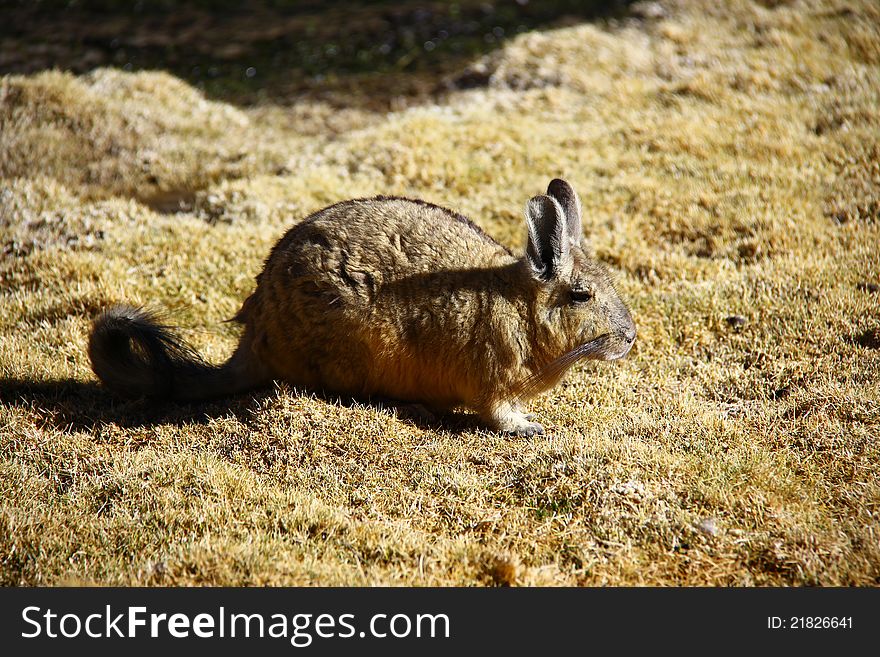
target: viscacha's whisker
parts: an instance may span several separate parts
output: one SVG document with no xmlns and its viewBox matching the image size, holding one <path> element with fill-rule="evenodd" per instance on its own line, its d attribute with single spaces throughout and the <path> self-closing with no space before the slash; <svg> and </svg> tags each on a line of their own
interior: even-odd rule
<svg viewBox="0 0 880 657">
<path fill-rule="evenodd" d="M 552 361 L 544 367 L 527 378 L 518 387 L 516 397 L 521 401 L 531 398 L 546 387 L 548 383 L 554 381 L 577 362 L 590 357 L 601 351 L 605 346 L 609 338 L 609 334 L 603 334 Z"/>
</svg>

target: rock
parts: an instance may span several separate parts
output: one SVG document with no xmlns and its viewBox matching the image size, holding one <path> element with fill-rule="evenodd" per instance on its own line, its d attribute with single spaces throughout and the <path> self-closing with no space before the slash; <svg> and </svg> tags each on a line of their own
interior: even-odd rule
<svg viewBox="0 0 880 657">
<path fill-rule="evenodd" d="M 695 525 L 695 529 L 706 536 L 715 537 L 721 532 L 714 518 L 704 518 Z"/>
</svg>

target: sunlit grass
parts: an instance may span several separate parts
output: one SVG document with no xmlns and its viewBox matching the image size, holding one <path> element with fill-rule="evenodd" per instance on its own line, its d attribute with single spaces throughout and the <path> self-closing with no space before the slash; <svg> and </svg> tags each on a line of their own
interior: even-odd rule
<svg viewBox="0 0 880 657">
<path fill-rule="evenodd" d="M 477 63 L 487 85 L 387 116 L 354 109 L 339 113 L 318 102 L 243 110 L 210 101 L 169 75 L 104 70 L 79 78 L 54 72 L 0 81 L 0 397 L 0 581 L 6 584 L 453 584 L 876 585 L 880 576 L 880 448 L 880 155 L 880 21 L 872 3 L 737 3 L 723 10 L 695 3 L 660 19 L 608 30 L 589 25 L 524 35 Z M 94 382 L 84 350 L 90 321 L 105 305 L 123 300 L 167 309 L 186 337 L 214 362 L 229 356 L 237 334 L 229 324 L 273 243 L 294 221 L 335 200 L 375 194 L 407 194 L 455 208 L 512 248 L 523 246 L 522 205 L 554 176 L 566 176 L 582 194 L 586 229 L 596 253 L 609 264 L 639 328 L 637 344 L 625 362 L 585 364 L 532 407 L 550 434 L 522 441 L 486 432 L 465 413 L 427 427 L 378 407 L 336 401 L 284 386 L 206 405 L 180 406 L 114 399 Z"/>
</svg>

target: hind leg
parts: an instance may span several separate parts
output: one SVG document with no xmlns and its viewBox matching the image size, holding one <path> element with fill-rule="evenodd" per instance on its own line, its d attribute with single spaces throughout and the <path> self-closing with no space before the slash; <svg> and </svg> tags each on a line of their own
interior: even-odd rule
<svg viewBox="0 0 880 657">
<path fill-rule="evenodd" d="M 435 424 L 438 420 L 437 415 L 440 411 L 437 409 L 432 409 L 421 403 L 415 403 L 403 402 L 386 398 L 374 398 L 372 401 L 380 408 L 391 410 L 397 418 L 406 419 L 411 419 L 417 422 L 429 424 Z"/>
<path fill-rule="evenodd" d="M 250 326 L 246 326 L 245 330 L 234 353 L 221 367 L 226 379 L 229 383 L 230 391 L 234 394 L 261 387 L 268 386 L 274 379 L 273 372 L 262 360 L 253 347 L 254 333 Z"/>
</svg>

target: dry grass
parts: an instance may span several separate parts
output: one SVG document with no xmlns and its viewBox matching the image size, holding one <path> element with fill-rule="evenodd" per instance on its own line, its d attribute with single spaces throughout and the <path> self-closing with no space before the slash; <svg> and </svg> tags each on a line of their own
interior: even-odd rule
<svg viewBox="0 0 880 657">
<path fill-rule="evenodd" d="M 607 29 L 589 25 L 525 35 L 472 67 L 488 84 L 423 106 L 381 116 L 354 109 L 339 114 L 320 104 L 242 109 L 209 102 L 169 75 L 100 70 L 81 78 L 54 72 L 0 81 L 0 375 L 0 582 L 7 584 L 310 584 L 875 585 L 880 583 L 880 125 L 880 17 L 872 2 L 836 2 L 697 3 L 666 4 L 666 17 Z M 226 323 L 251 288 L 268 249 L 290 224 L 314 209 L 343 198 L 383 192 L 419 196 L 463 211 L 499 239 L 518 248 L 523 245 L 522 203 L 558 174 L 580 189 L 592 242 L 615 273 L 640 330 L 636 347 L 626 362 L 583 365 L 535 406 L 550 436 L 520 441 L 483 431 L 464 413 L 427 427 L 385 409 L 321 398 L 285 386 L 223 402 L 189 407 L 114 400 L 93 382 L 84 348 L 90 318 L 115 300 L 168 308 L 187 336 L 213 361 L 227 357 L 236 339 Z"/>
</svg>

